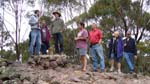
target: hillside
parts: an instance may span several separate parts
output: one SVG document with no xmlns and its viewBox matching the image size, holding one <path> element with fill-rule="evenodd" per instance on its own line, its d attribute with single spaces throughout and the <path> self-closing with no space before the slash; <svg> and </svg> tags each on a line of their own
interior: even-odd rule
<svg viewBox="0 0 150 84">
<path fill-rule="evenodd" d="M 38 58 L 40 62 L 38 66 L 38 62 L 31 66 L 31 61 L 30 61 L 27 63 L 22 64 L 16 63 L 8 63 L 7 61 L 7 66 L 5 62 L 1 62 L 0 73 L 0 84 L 149 84 L 150 80 L 150 78 L 149 76 L 145 76 L 138 74 L 123 74 L 125 73 L 119 74 L 115 72 L 109 73 L 110 72 L 100 73 L 99 71 L 97 72 L 93 72 L 91 66 L 92 65 L 88 65 L 88 68 L 86 72 L 84 72 L 80 71 L 81 66 L 79 65 L 72 64 L 68 63 L 65 61 L 63 65 L 64 66 L 60 66 L 63 64 L 55 64 L 59 62 L 55 59 L 59 59 L 60 62 L 60 57 L 50 58 L 41 57 L 40 60 Z M 47 60 L 49 59 L 50 66 L 46 68 L 41 68 L 45 66 L 46 66 L 44 62 L 49 63 L 46 61 Z M 29 59 L 33 61 L 32 62 L 36 60 L 37 62 L 37 58 L 32 58 L 34 59 Z M 50 59 L 53 59 L 53 63 L 52 65 L 51 63 Z M 41 60 L 44 60 L 42 59 L 46 59 L 42 62 Z M 55 60 L 57 62 L 55 63 L 54 62 Z M 2 65 L 3 63 L 3 67 Z M 4 65 L 5 63 L 5 67 Z"/>
</svg>

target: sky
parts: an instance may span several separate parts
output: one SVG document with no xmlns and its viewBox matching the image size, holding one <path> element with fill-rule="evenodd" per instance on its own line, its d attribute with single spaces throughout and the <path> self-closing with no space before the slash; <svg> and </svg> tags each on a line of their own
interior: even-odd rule
<svg viewBox="0 0 150 84">
<path fill-rule="evenodd" d="M 28 36 L 30 31 L 30 25 L 28 23 L 29 18 L 26 18 L 25 16 L 28 12 L 32 13 L 30 12 L 36 9 L 41 9 L 41 7 L 38 3 L 38 0 L 35 4 L 35 7 L 32 7 L 28 6 L 25 4 L 22 8 L 24 12 L 23 16 L 22 14 L 23 19 L 22 17 L 21 30 L 21 34 L 20 41 L 22 42 L 29 38 Z M 15 38 L 15 26 L 14 23 L 15 25 L 15 20 L 13 16 L 14 16 L 14 13 L 11 11 L 5 8 L 4 17 L 5 18 L 4 21 L 12 36 Z M 62 20 L 63 18 L 65 22 L 69 20 L 71 18 L 67 18 L 67 20 L 64 16 L 63 17 L 64 13 L 62 13 Z M 144 7 L 143 9 L 148 11 L 149 13 L 150 11 L 150 7 Z M 76 16 L 80 14 L 78 12 L 75 12 L 74 11 L 73 16 Z M 0 9 L 0 13 L 2 13 L 3 12 L 1 7 Z M 88 2 L 89 4 L 89 0 L 87 0 Z M 92 1 L 94 0 L 90 0 Z M 136 0 L 132 0 L 134 1 Z M 82 10 L 81 12 L 83 12 Z M 0 0 L 1 1 L 3 0 Z"/>
<path fill-rule="evenodd" d="M 35 7 L 31 7 L 26 5 L 27 4 L 23 5 L 22 9 L 24 12 L 22 15 L 23 19 L 22 17 L 21 29 L 21 33 L 19 34 L 21 34 L 20 41 L 22 42 L 29 38 L 28 36 L 31 29 L 30 30 L 30 25 L 28 24 L 29 18 L 27 18 L 24 16 L 28 13 L 33 14 L 33 12 L 32 11 L 37 9 L 41 9 L 41 6 L 38 2 L 38 0 L 35 2 Z M 11 34 L 14 38 L 15 40 L 15 24 L 14 26 L 15 23 L 14 12 L 11 11 L 5 8 L 4 17 L 4 22 L 9 30 Z M 71 19 L 69 17 L 67 18 L 64 17 L 64 12 L 62 12 L 62 17 L 61 18 L 66 22 Z M 73 15 L 74 16 L 76 16 L 80 14 L 78 12 L 74 12 Z M 1 15 L 3 12 L 1 7 L 0 10 Z M 89 0 L 87 0 L 88 2 L 89 4 Z M 93 4 L 93 1 L 92 2 Z"/>
</svg>

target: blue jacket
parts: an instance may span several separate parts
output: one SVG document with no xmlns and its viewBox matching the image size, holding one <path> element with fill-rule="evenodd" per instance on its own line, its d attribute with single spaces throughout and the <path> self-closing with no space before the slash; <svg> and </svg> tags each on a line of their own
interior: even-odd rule
<svg viewBox="0 0 150 84">
<path fill-rule="evenodd" d="M 116 45 L 117 56 L 118 58 L 123 56 L 124 47 L 124 43 L 121 37 L 119 37 Z M 114 39 L 112 38 L 109 43 L 109 58 L 111 55 L 112 52 L 113 54 L 114 41 Z"/>
</svg>

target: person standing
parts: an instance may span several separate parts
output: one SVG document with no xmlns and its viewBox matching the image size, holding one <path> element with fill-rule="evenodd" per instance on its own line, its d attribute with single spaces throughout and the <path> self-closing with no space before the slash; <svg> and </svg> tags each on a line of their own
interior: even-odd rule
<svg viewBox="0 0 150 84">
<path fill-rule="evenodd" d="M 58 54 L 63 54 L 64 52 L 63 38 L 62 32 L 63 32 L 65 28 L 64 21 L 60 18 L 61 16 L 62 15 L 58 12 L 53 12 L 54 17 L 55 15 L 55 19 L 52 23 L 51 28 L 52 34 L 55 44 L 55 53 Z"/>
<path fill-rule="evenodd" d="M 127 35 L 124 43 L 124 55 L 129 68 L 130 73 L 132 74 L 134 71 L 135 67 L 134 60 L 137 59 L 137 53 L 136 44 L 135 40 L 131 37 L 131 33 L 129 30 L 126 35 Z"/>
<path fill-rule="evenodd" d="M 31 33 L 30 31 L 31 37 L 31 41 L 29 50 L 30 52 L 30 56 L 37 55 L 41 54 L 40 53 L 41 43 L 41 36 L 39 24 L 39 17 L 40 13 L 39 10 L 35 10 L 34 13 L 35 14 L 31 16 L 29 22 L 29 23 L 31 27 Z M 36 46 L 34 49 L 35 44 Z M 35 55 L 34 53 L 35 50 Z"/>
<path fill-rule="evenodd" d="M 109 45 L 110 53 L 111 57 L 110 55 L 111 61 L 111 66 L 110 70 L 111 72 L 114 71 L 114 65 L 116 61 L 117 64 L 117 68 L 118 68 L 117 72 L 120 73 L 121 73 L 121 63 L 123 55 L 124 46 L 122 38 L 119 36 L 119 32 L 117 31 L 114 32 L 114 37 L 111 39 Z"/>
<path fill-rule="evenodd" d="M 80 32 L 79 30 L 77 37 L 75 38 L 76 42 L 76 48 L 77 48 L 79 52 L 80 58 L 82 65 L 82 71 L 86 71 L 87 65 L 87 61 L 86 57 L 88 45 L 87 43 L 88 33 L 86 29 L 85 28 L 85 24 L 81 22 L 79 25 Z"/>
<path fill-rule="evenodd" d="M 97 71 L 98 64 L 98 60 L 100 61 L 100 64 L 101 72 L 104 72 L 105 70 L 105 63 L 103 50 L 102 41 L 103 35 L 101 30 L 99 29 L 98 28 L 96 24 L 94 22 L 92 25 L 92 29 L 89 33 L 90 47 L 90 52 L 92 57 L 93 63 L 93 70 L 96 71 Z M 99 59 L 97 58 L 101 58 Z"/>
<path fill-rule="evenodd" d="M 41 49 L 42 54 L 47 54 L 47 51 L 50 46 L 49 43 L 50 39 L 51 35 L 50 37 L 50 31 L 49 33 L 48 27 L 45 20 L 42 20 L 41 31 L 41 38 L 42 42 Z"/>
</svg>

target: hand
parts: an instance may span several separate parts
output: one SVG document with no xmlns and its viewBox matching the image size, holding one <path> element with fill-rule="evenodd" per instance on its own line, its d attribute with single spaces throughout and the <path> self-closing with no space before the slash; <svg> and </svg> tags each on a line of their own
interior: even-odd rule
<svg viewBox="0 0 150 84">
<path fill-rule="evenodd" d="M 136 61 L 138 57 L 135 55 L 134 57 Z"/>
<path fill-rule="evenodd" d="M 124 45 L 125 46 L 127 46 L 126 42 Z"/>
<path fill-rule="evenodd" d="M 76 37 L 75 36 L 75 40 L 78 40 L 80 38 Z"/>
<path fill-rule="evenodd" d="M 103 44 L 102 43 L 101 39 L 99 42 L 99 45 Z"/>
</svg>

